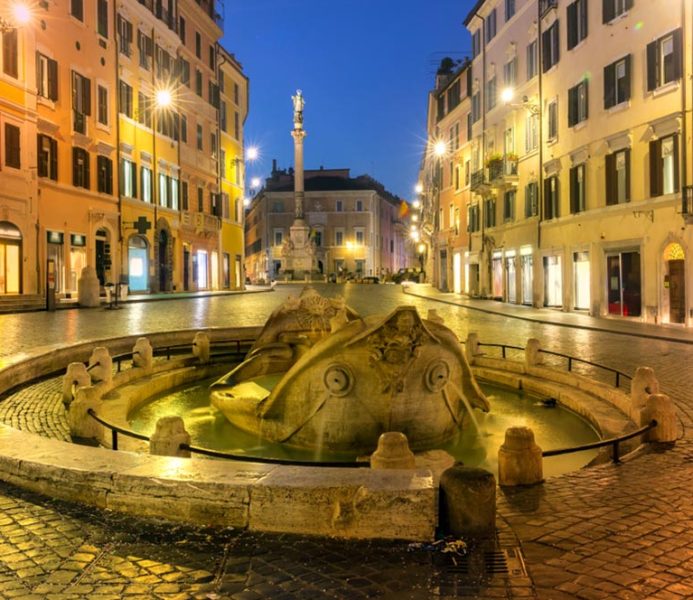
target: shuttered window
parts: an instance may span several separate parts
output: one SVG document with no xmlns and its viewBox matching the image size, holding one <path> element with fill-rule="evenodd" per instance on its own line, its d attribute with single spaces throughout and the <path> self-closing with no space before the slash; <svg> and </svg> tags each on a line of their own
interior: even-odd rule
<svg viewBox="0 0 693 600">
<path fill-rule="evenodd" d="M 97 27 L 99 35 L 105 38 L 108 38 L 108 0 L 97 0 Z"/>
<path fill-rule="evenodd" d="M 5 165 L 11 167 L 19 169 L 21 165 L 20 128 L 9 123 L 5 123 L 4 127 L 5 147 Z"/>
<path fill-rule="evenodd" d="M 57 182 L 58 173 L 57 141 L 54 139 L 40 133 L 37 137 L 38 171 L 39 177 L 47 177 Z"/>
<path fill-rule="evenodd" d="M 545 72 L 558 63 L 560 57 L 559 36 L 559 22 L 557 19 L 542 35 L 542 70 Z"/>
<path fill-rule="evenodd" d="M 58 99 L 58 78 L 57 71 L 58 65 L 56 61 L 38 52 L 37 51 L 36 56 L 37 82 L 37 92 L 39 96 L 49 99 L 54 101 Z"/>
<path fill-rule="evenodd" d="M 608 23 L 617 17 L 631 9 L 633 5 L 633 0 L 603 0 L 603 23 Z"/>
<path fill-rule="evenodd" d="M 18 42 L 17 29 L 10 29 L 2 33 L 2 45 L 3 67 L 3 72 L 7 75 L 14 78 L 18 78 Z"/>
<path fill-rule="evenodd" d="M 585 199 L 585 192 L 586 184 L 585 179 L 586 169 L 585 164 L 580 164 L 570 169 L 570 209 L 572 214 L 576 214 L 584 211 L 586 206 Z"/>
<path fill-rule="evenodd" d="M 123 81 L 119 81 L 119 112 L 130 118 L 133 118 L 133 91 L 131 86 Z"/>
<path fill-rule="evenodd" d="M 552 176 L 544 180 L 544 218 L 548 220 L 560 217 L 559 210 L 559 182 L 557 176 Z"/>
<path fill-rule="evenodd" d="M 72 70 L 72 97 L 73 119 L 73 129 L 78 133 L 86 134 L 86 117 L 91 114 L 91 94 L 90 79 L 86 78 Z"/>
<path fill-rule="evenodd" d="M 587 0 L 576 0 L 567 6 L 567 45 L 569 51 L 587 37 L 588 31 Z"/>
<path fill-rule="evenodd" d="M 604 68 L 604 108 L 608 109 L 629 100 L 631 96 L 631 67 L 632 63 L 631 54 Z"/>
<path fill-rule="evenodd" d="M 652 91 L 659 87 L 678 80 L 682 78 L 682 30 L 678 29 L 647 45 L 647 90 Z"/>
<path fill-rule="evenodd" d="M 650 142 L 650 192 L 653 197 L 679 192 L 679 136 L 676 134 Z"/>
<path fill-rule="evenodd" d="M 527 218 L 539 215 L 538 214 L 538 182 L 531 182 L 525 186 L 525 217 Z"/>
<path fill-rule="evenodd" d="M 112 160 L 104 156 L 99 155 L 97 158 L 97 191 L 103 193 L 111 195 L 113 192 L 113 171 Z"/>
<path fill-rule="evenodd" d="M 588 80 L 584 80 L 577 85 L 569 90 L 568 96 L 569 96 L 568 116 L 569 126 L 571 127 L 587 119 L 588 117 Z"/>
<path fill-rule="evenodd" d="M 605 156 L 606 184 L 606 205 L 612 205 L 630 202 L 630 149 L 624 149 Z"/>
<path fill-rule="evenodd" d="M 89 153 L 82 148 L 77 147 L 73 147 L 73 184 L 75 187 L 90 188 L 90 166 Z"/>
</svg>

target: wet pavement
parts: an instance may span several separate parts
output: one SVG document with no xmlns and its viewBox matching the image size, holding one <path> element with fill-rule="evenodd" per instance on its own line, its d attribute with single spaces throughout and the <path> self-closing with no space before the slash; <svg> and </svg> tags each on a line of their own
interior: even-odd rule
<svg viewBox="0 0 693 600">
<path fill-rule="evenodd" d="M 434 307 L 461 339 L 474 330 L 483 342 L 523 345 L 528 337 L 540 338 L 544 348 L 577 356 L 630 373 L 639 365 L 653 366 L 664 392 L 671 395 L 679 409 L 681 438 L 672 449 L 652 447 L 618 465 L 604 465 L 549 479 L 542 486 L 498 492 L 498 545 L 474 549 L 467 558 L 439 552 L 440 548 L 421 548 L 399 543 L 361 543 L 232 531 L 207 531 L 134 519 L 44 498 L 0 483 L 0 598 L 16 598 L 431 598 L 662 598 L 679 599 L 693 596 L 693 405 L 693 345 L 638 335 L 649 328 L 634 329 L 631 335 L 581 327 L 578 320 L 570 326 L 550 324 L 551 312 L 520 309 L 527 318 L 513 318 L 463 306 L 469 301 L 422 286 L 417 291 L 429 298 L 403 296 L 400 286 L 327 285 L 316 287 L 328 295 L 344 295 L 348 304 L 362 314 L 387 311 L 402 303 L 415 305 L 422 313 Z M 282 285 L 265 294 L 201 297 L 173 302 L 133 303 L 118 311 L 87 309 L 0 316 L 4 343 L 0 353 L 0 367 L 33 352 L 85 340 L 168 329 L 260 324 L 283 299 L 301 288 Z M 51 415 L 58 389 L 49 381 L 37 386 L 32 398 L 0 404 L 0 419 L 22 429 L 64 439 L 66 433 Z M 521 547 L 526 563 L 526 572 L 495 572 L 488 552 L 510 553 Z M 575 319 L 556 312 L 557 320 Z M 494 304 L 494 312 L 502 311 L 505 305 Z"/>
</svg>

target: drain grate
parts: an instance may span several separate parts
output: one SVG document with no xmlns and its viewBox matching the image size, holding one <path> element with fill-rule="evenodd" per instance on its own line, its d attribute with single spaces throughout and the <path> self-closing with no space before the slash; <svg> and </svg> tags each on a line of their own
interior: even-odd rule
<svg viewBox="0 0 693 600">
<path fill-rule="evenodd" d="M 484 570 L 487 575 L 504 575 L 508 577 L 521 577 L 527 575 L 523 558 L 519 548 L 509 548 L 505 549 L 498 549 L 484 552 Z"/>
<path fill-rule="evenodd" d="M 459 555 L 451 558 L 451 564 L 448 564 L 445 569 L 447 573 L 457 575 L 461 575 L 465 576 L 470 575 L 470 563 L 469 554 Z"/>
<path fill-rule="evenodd" d="M 467 554 L 463 554 L 441 556 L 439 564 L 448 575 L 453 575 L 458 577 L 471 578 L 478 581 L 488 578 L 496 577 L 513 578 L 528 576 L 520 548 L 515 547 L 486 549 L 481 548 L 473 549 Z"/>
</svg>

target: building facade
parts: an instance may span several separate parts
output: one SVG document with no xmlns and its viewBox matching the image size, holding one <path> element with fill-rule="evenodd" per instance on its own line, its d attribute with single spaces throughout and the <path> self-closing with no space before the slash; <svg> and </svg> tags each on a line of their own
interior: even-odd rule
<svg viewBox="0 0 693 600">
<path fill-rule="evenodd" d="M 472 36 L 471 89 L 471 196 L 468 207 L 469 250 L 465 260 L 464 291 L 507 302 L 585 311 L 593 315 L 635 319 L 646 322 L 693 326 L 693 272 L 689 255 L 693 241 L 691 190 L 691 2 L 667 0 L 668 10 L 652 11 L 651 3 L 637 0 L 590 3 L 585 0 L 479 0 L 464 22 Z"/>
<path fill-rule="evenodd" d="M 407 221 L 403 215 L 402 200 L 392 195 L 378 182 L 367 176 L 351 177 L 348 169 L 322 169 L 305 171 L 305 197 L 304 206 L 305 220 L 310 229 L 313 258 L 313 275 L 318 279 L 332 274 L 336 277 L 357 276 L 370 276 L 387 277 L 412 263 L 412 249 Z M 263 189 L 253 199 L 246 216 L 246 273 L 252 282 L 289 278 L 293 275 L 285 268 L 290 229 L 295 217 L 294 182 L 293 171 L 279 171 L 275 166 Z"/>
<path fill-rule="evenodd" d="M 0 294 L 44 294 L 49 270 L 57 294 L 75 296 L 83 267 L 93 267 L 102 286 L 107 283 L 125 283 L 135 292 L 238 288 L 244 281 L 233 270 L 242 263 L 242 213 L 236 206 L 243 187 L 225 179 L 228 172 L 240 171 L 243 156 L 242 125 L 247 114 L 247 80 L 239 63 L 217 43 L 222 34 L 221 19 L 213 4 L 200 0 L 157 2 L 150 0 L 62 0 L 33 6 L 27 23 L 6 22 L 2 36 L 3 57 L 0 106 L 0 145 L 12 151 L 2 154 L 0 173 L 0 245 L 3 249 Z M 223 139 L 222 98 L 219 83 L 222 78 L 238 88 L 235 109 L 237 124 L 231 142 Z"/>
</svg>

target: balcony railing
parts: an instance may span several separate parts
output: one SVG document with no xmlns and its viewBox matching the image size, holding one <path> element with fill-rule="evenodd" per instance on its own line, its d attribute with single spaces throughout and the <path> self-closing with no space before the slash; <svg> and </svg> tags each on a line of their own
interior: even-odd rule
<svg viewBox="0 0 693 600">
<path fill-rule="evenodd" d="M 502 184 L 517 178 L 518 170 L 518 162 L 516 158 L 511 159 L 506 156 L 502 159 L 492 161 L 488 163 L 488 175 L 489 181 L 495 184 Z"/>
<path fill-rule="evenodd" d="M 488 185 L 488 181 L 486 179 L 486 174 L 484 168 L 476 171 L 472 172 L 470 180 L 470 186 L 472 191 L 478 191 Z"/>
</svg>

